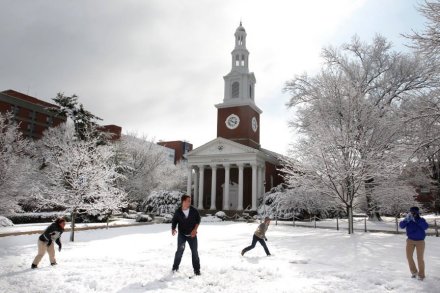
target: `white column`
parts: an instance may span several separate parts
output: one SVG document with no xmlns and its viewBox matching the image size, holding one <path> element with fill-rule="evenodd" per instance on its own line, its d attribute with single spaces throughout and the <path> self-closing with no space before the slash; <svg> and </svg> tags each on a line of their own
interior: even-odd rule
<svg viewBox="0 0 440 293">
<path fill-rule="evenodd" d="M 195 169 L 194 187 L 194 193 L 192 199 L 193 197 L 193 200 L 192 205 L 196 207 L 198 202 L 198 197 L 199 179 L 199 170 L 197 169 Z"/>
<path fill-rule="evenodd" d="M 265 164 L 263 164 L 262 169 L 261 182 L 260 180 L 261 188 L 261 196 L 264 196 L 265 192 L 264 181 L 265 183 L 265 173 L 266 169 L 265 168 Z"/>
<path fill-rule="evenodd" d="M 238 205 L 237 210 L 243 210 L 243 172 L 244 168 L 243 164 L 238 164 L 239 173 L 238 184 L 239 184 L 238 189 Z"/>
<path fill-rule="evenodd" d="M 187 179 L 187 194 L 191 196 L 193 196 L 191 188 L 192 186 L 192 167 L 190 166 L 188 166 Z"/>
<path fill-rule="evenodd" d="M 255 211 L 256 209 L 257 211 L 257 167 L 256 163 L 252 163 L 252 205 L 251 209 Z"/>
<path fill-rule="evenodd" d="M 204 165 L 199 165 L 200 178 L 199 187 L 198 204 L 198 209 L 203 209 L 203 197 L 204 179 Z"/>
<path fill-rule="evenodd" d="M 217 166 L 215 165 L 211 165 L 212 172 L 211 189 L 211 202 L 210 209 L 212 210 L 216 210 L 216 182 L 217 170 Z"/>
<path fill-rule="evenodd" d="M 229 164 L 225 164 L 224 166 L 225 170 L 225 178 L 224 189 L 223 208 L 225 210 L 229 210 L 229 193 L 230 175 L 230 166 Z"/>
<path fill-rule="evenodd" d="M 261 165 L 257 165 L 257 199 L 261 197 L 261 183 L 260 185 L 261 179 L 261 172 L 262 174 L 261 169 L 262 171 Z"/>
<path fill-rule="evenodd" d="M 263 196 L 265 192 L 264 189 L 264 185 L 265 169 L 265 165 L 263 164 L 264 165 L 260 165 L 258 169 L 258 197 L 262 197 Z"/>
</svg>

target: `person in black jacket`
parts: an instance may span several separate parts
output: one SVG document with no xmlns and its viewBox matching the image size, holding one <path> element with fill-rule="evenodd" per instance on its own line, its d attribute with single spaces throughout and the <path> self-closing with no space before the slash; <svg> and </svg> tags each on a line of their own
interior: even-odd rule
<svg viewBox="0 0 440 293">
<path fill-rule="evenodd" d="M 47 227 L 43 234 L 40 235 L 38 241 L 38 253 L 33 262 L 32 263 L 31 268 L 34 269 L 36 268 L 46 252 L 48 252 L 51 264 L 53 266 L 57 264 L 55 257 L 54 241 L 58 245 L 58 249 L 60 252 L 62 247 L 61 240 L 61 235 L 64 231 L 65 219 L 59 216 L 51 225 Z"/>
<path fill-rule="evenodd" d="M 191 196 L 185 194 L 181 198 L 181 206 L 175 212 L 172 221 L 172 235 L 178 234 L 177 245 L 177 252 L 176 250 L 172 271 L 174 272 L 178 271 L 182 256 L 185 249 L 185 243 L 188 242 L 192 255 L 192 263 L 195 275 L 200 275 L 200 261 L 198 253 L 197 232 L 201 219 L 198 210 L 191 206 Z M 176 227 L 178 225 L 178 232 L 177 234 Z"/>
</svg>

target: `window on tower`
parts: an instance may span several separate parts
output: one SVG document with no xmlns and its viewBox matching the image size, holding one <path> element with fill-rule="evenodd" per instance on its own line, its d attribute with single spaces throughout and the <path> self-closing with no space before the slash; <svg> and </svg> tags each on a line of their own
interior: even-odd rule
<svg viewBox="0 0 440 293">
<path fill-rule="evenodd" d="M 239 96 L 239 82 L 234 82 L 232 85 L 232 98 L 238 98 Z"/>
<path fill-rule="evenodd" d="M 240 59 L 239 55 L 236 55 L 235 62 L 235 66 L 240 66 Z"/>
<path fill-rule="evenodd" d="M 245 57 L 243 54 L 241 57 L 241 66 L 244 66 L 245 64 Z"/>
<path fill-rule="evenodd" d="M 249 98 L 252 99 L 252 85 L 250 85 L 249 88 Z"/>
</svg>

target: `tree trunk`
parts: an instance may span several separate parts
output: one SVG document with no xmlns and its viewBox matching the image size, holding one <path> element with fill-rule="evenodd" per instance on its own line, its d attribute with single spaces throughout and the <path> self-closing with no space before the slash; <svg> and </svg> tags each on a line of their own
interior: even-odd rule
<svg viewBox="0 0 440 293">
<path fill-rule="evenodd" d="M 72 211 L 71 222 L 71 226 L 70 241 L 73 242 L 74 242 L 74 237 L 75 227 L 75 223 L 76 211 Z"/>
<path fill-rule="evenodd" d="M 374 180 L 372 177 L 371 179 L 365 180 L 364 184 L 366 193 L 367 212 L 366 210 L 366 212 L 369 220 L 376 221 L 382 221 L 380 214 L 378 211 L 377 203 L 372 197 L 374 186 L 373 182 Z"/>
<path fill-rule="evenodd" d="M 348 225 L 348 234 L 352 234 L 354 233 L 353 220 L 353 208 L 351 206 L 347 206 Z"/>
</svg>

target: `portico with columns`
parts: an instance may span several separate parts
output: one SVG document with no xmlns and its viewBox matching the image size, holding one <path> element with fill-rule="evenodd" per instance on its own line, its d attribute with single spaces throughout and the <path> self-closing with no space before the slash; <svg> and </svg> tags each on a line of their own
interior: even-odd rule
<svg viewBox="0 0 440 293">
<path fill-rule="evenodd" d="M 263 111 L 255 104 L 255 89 L 256 79 L 254 73 L 249 72 L 249 52 L 246 47 L 246 32 L 241 22 L 235 33 L 235 46 L 232 52 L 232 67 L 230 72 L 223 77 L 225 86 L 223 102 L 214 106 L 217 108 L 217 138 L 214 139 L 186 154 L 188 170 L 187 179 L 187 193 L 192 195 L 194 206 L 201 210 L 222 211 L 230 211 L 257 210 L 258 199 L 268 190 L 282 181 L 276 168 L 279 164 L 279 155 L 261 147 L 260 142 L 260 115 Z"/>
</svg>

